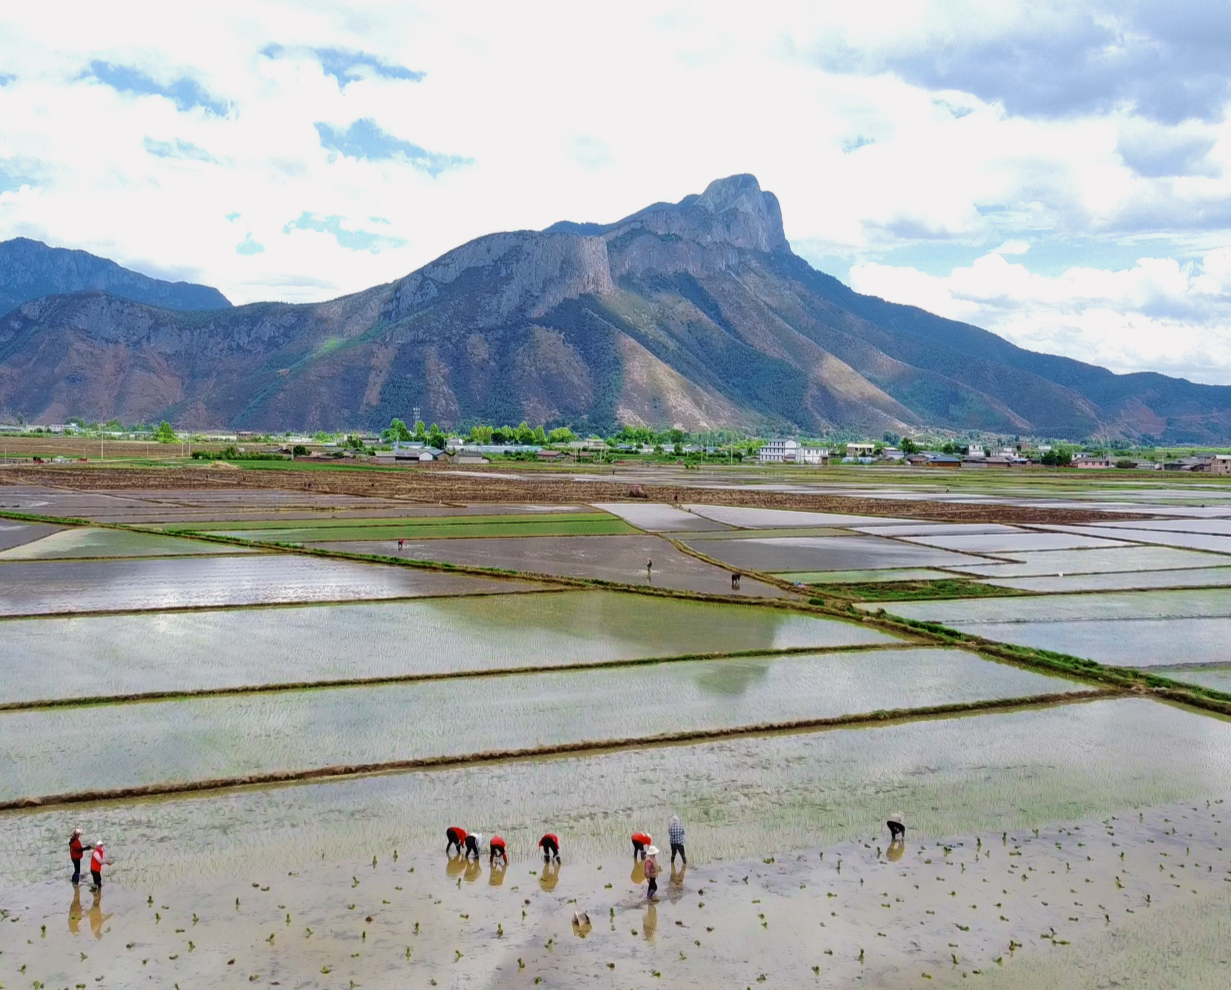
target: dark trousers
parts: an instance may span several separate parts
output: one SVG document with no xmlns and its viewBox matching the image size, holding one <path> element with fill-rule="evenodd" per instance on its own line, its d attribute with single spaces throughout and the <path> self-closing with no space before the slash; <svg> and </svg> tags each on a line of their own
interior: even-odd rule
<svg viewBox="0 0 1231 990">
<path fill-rule="evenodd" d="M 678 853 L 686 866 L 687 860 L 684 845 L 681 843 L 670 843 L 671 853 L 671 861 L 674 865 L 675 858 Z"/>
<path fill-rule="evenodd" d="M 546 860 L 554 858 L 558 860 L 560 858 L 559 853 L 559 849 L 555 842 L 547 841 L 542 844 L 542 849 Z"/>
<path fill-rule="evenodd" d="M 75 884 L 79 884 L 81 873 L 81 859 L 72 859 L 73 868 L 72 883 Z"/>
<path fill-rule="evenodd" d="M 468 835 L 465 841 L 465 854 L 468 859 L 472 853 L 475 859 L 480 859 L 480 850 L 474 835 Z"/>
<path fill-rule="evenodd" d="M 100 870 L 91 870 L 91 874 L 94 886 L 100 888 L 102 885 L 102 875 Z"/>
<path fill-rule="evenodd" d="M 648 885 L 647 898 L 653 898 L 657 892 L 657 878 L 650 878 L 648 881 Z"/>
<path fill-rule="evenodd" d="M 891 841 L 897 841 L 903 839 L 905 834 L 905 827 L 898 822 L 886 822 L 891 834 Z"/>
<path fill-rule="evenodd" d="M 645 845 L 635 840 L 632 842 L 634 858 L 639 855 L 644 859 L 645 857 Z"/>
</svg>

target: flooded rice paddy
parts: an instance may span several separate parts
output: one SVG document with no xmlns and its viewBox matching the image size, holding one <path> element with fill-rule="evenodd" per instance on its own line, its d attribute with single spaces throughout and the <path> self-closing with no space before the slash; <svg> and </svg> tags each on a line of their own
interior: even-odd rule
<svg viewBox="0 0 1231 990">
<path fill-rule="evenodd" d="M 5 519 L 0 519 L 0 552 L 35 541 L 60 531 L 60 527 L 47 524 L 21 522 Z"/>
<path fill-rule="evenodd" d="M 1228 565 L 1224 558 L 1213 554 L 1163 547 L 1124 546 L 1119 548 L 1064 551 L 1018 552 L 1002 555 L 1013 562 L 975 562 L 955 566 L 950 569 L 977 576 L 992 578 L 1013 578 L 1064 574 L 1149 572 L 1173 569 L 1215 568 Z"/>
<path fill-rule="evenodd" d="M 1002 642 L 1073 655 L 1108 665 L 1138 668 L 1174 665 L 1178 663 L 1220 663 L 1228 658 L 1227 644 L 1231 641 L 1231 618 L 1208 618 L 1011 622 L 984 622 L 952 623 L 963 632 Z M 901 607 L 893 603 L 891 608 L 896 611 Z"/>
<path fill-rule="evenodd" d="M 87 767 L 89 788 L 109 789 L 279 771 L 468 755 L 822 719 L 876 711 L 1083 691 L 1086 685 L 992 662 L 958 650 L 914 649 L 865 653 L 694 661 L 627 668 L 550 672 L 366 687 L 339 688 L 0 713 L 0 760 L 7 769 L 0 786 L 0 800 L 68 792 L 82 788 L 81 767 Z"/>
<path fill-rule="evenodd" d="M 1071 550 L 1089 548 L 1109 548 L 1127 545 L 1106 537 L 1018 530 L 1014 532 L 1006 532 L 991 534 L 970 534 L 907 536 L 900 537 L 910 542 L 944 549 L 974 553 L 997 554 L 1017 552 Z"/>
<path fill-rule="evenodd" d="M 0 957 L 0 979 L 59 986 L 101 976 L 105 986 L 144 982 L 219 987 L 244 983 L 325 987 L 395 983 L 576 986 L 598 979 L 621 986 L 813 985 L 1096 986 L 1109 968 L 1133 986 L 1219 986 L 1227 965 L 1215 942 L 1228 904 L 1224 793 L 1231 726 L 1140 699 L 1046 710 L 403 775 L 13 817 L 0 858 L 0 891 L 12 945 Z M 638 827 L 659 834 L 674 811 L 687 825 L 690 866 L 664 875 L 657 904 L 646 905 L 643 873 L 626 855 L 627 834 Z M 68 886 L 59 846 L 74 823 L 107 840 L 116 864 L 99 898 Z M 513 856 L 506 871 L 445 858 L 439 822 L 504 834 Z M 562 836 L 563 865 L 548 871 L 534 857 L 535 837 L 547 828 Z M 891 810 L 904 810 L 909 829 L 905 846 L 889 849 L 882 822 Z M 569 922 L 575 910 L 586 910 L 590 924 L 577 933 Z M 1031 983 L 1056 966 L 1063 982 Z"/>
<path fill-rule="evenodd" d="M 684 541 L 691 547 L 732 567 L 771 572 L 794 571 L 853 570 L 887 568 L 936 568 L 979 562 L 980 558 L 941 549 L 867 536 L 806 537 L 802 536 L 764 537 L 741 539 L 701 539 L 690 535 Z"/>
<path fill-rule="evenodd" d="M 428 540 L 419 542 L 411 540 L 399 554 L 395 543 L 348 542 L 316 544 L 321 548 L 475 566 L 492 567 L 536 573 L 592 579 L 659 588 L 748 597 L 788 597 L 790 592 L 750 577 L 742 580 L 738 590 L 731 587 L 730 572 L 682 552 L 664 538 L 648 534 L 625 536 L 580 536 L 547 538 L 527 536 L 512 538 Z"/>
<path fill-rule="evenodd" d="M 1216 567 L 1151 571 L 1076 574 L 1062 573 L 1046 576 L 998 579 L 993 577 L 979 578 L 985 583 L 1023 591 L 1057 593 L 1088 591 L 1109 591 L 1141 589 L 1193 588 L 1231 585 L 1231 567 Z"/>
<path fill-rule="evenodd" d="M 974 622 L 1049 622 L 1102 619 L 1151 619 L 1231 616 L 1231 592 L 1225 589 L 1168 590 L 1095 594 L 973 599 L 946 601 L 893 602 L 891 612 L 905 617 L 958 626 Z M 862 609 L 874 609 L 881 606 L 863 605 Z"/>
<path fill-rule="evenodd" d="M 146 533 L 118 530 L 80 527 L 60 531 L 31 542 L 0 552 L 0 561 L 19 560 L 46 560 L 66 558 L 90 558 L 238 554 L 252 553 L 251 549 Z"/>
<path fill-rule="evenodd" d="M 727 525 L 674 506 L 655 503 L 596 503 L 594 507 L 613 514 L 641 529 L 654 532 L 699 531 L 723 531 L 729 529 Z"/>
<path fill-rule="evenodd" d="M 681 655 L 891 644 L 895 638 L 855 623 L 775 610 L 595 591 L 571 591 L 524 595 L 438 598 L 394 603 L 9 620 L 0 624 L 0 702 L 236 687 L 246 685 L 402 676 L 608 662 Z"/>
<path fill-rule="evenodd" d="M 88 612 L 409 597 L 442 594 L 481 594 L 534 589 L 534 584 L 287 555 L 252 554 L 240 556 L 126 559 L 87 561 L 14 561 L 1 565 L 0 615 L 29 615 Z"/>
</svg>

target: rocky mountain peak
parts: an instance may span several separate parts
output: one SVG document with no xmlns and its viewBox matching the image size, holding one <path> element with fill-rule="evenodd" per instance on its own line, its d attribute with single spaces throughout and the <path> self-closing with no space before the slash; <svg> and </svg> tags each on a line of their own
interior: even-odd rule
<svg viewBox="0 0 1231 990">
<path fill-rule="evenodd" d="M 780 205 L 775 194 L 762 191 L 755 175 L 743 173 L 712 181 L 700 196 L 695 197 L 695 205 L 709 212 L 721 221 L 730 243 L 737 247 L 769 253 L 786 246 Z"/>
</svg>

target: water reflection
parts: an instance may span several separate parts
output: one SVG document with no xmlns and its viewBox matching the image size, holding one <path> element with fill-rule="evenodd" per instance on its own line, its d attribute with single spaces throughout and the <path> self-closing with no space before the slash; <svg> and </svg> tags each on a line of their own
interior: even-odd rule
<svg viewBox="0 0 1231 990">
<path fill-rule="evenodd" d="M 698 689 L 708 694 L 731 697 L 743 695 L 751 687 L 764 681 L 768 676 L 770 664 L 763 661 L 755 662 L 728 660 L 706 665 L 701 668 L 695 679 Z"/>
<path fill-rule="evenodd" d="M 112 917 L 111 913 L 104 914 L 101 905 L 101 899 L 102 893 L 101 888 L 96 888 L 93 895 L 93 901 L 88 914 L 91 931 L 96 939 L 101 940 L 103 933 L 103 924 Z"/>
<path fill-rule="evenodd" d="M 464 871 L 464 879 L 469 883 L 475 883 L 481 876 L 481 861 L 477 859 L 468 861 Z"/>
<path fill-rule="evenodd" d="M 446 868 L 446 876 L 451 879 L 455 879 L 463 875 L 467 867 L 469 860 L 460 855 L 453 854 L 448 857 Z"/>
<path fill-rule="evenodd" d="M 83 911 L 81 900 L 80 886 L 74 885 L 73 894 L 73 899 L 70 905 L 68 917 L 68 928 L 70 933 L 74 935 L 79 935 L 79 926 Z"/>
<path fill-rule="evenodd" d="M 648 941 L 654 941 L 656 936 L 658 920 L 657 915 L 657 908 L 654 902 L 650 901 L 646 909 L 642 927 L 644 938 Z"/>
<path fill-rule="evenodd" d="M 687 870 L 687 864 L 682 865 L 678 869 L 673 862 L 668 880 L 666 893 L 668 900 L 672 903 L 678 903 L 684 894 L 684 880 Z"/>
<path fill-rule="evenodd" d="M 902 859 L 905 851 L 905 845 L 903 841 L 899 840 L 893 840 L 890 844 L 886 852 L 887 859 L 892 862 L 896 862 Z"/>
<path fill-rule="evenodd" d="M 631 882 L 638 885 L 645 883 L 646 880 L 644 868 L 644 861 L 635 859 L 630 877 Z"/>
<path fill-rule="evenodd" d="M 553 861 L 544 864 L 539 879 L 539 884 L 542 890 L 550 892 L 556 888 L 559 879 L 560 863 Z"/>
<path fill-rule="evenodd" d="M 491 865 L 489 877 L 489 885 L 497 887 L 502 885 L 505 876 L 506 868 L 506 864 L 498 861 Z"/>
</svg>

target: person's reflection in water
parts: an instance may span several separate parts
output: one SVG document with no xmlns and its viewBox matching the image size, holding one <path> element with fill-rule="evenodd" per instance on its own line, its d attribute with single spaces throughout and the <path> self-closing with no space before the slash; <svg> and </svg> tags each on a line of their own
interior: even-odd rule
<svg viewBox="0 0 1231 990">
<path fill-rule="evenodd" d="M 490 869 L 489 881 L 489 885 L 494 886 L 501 886 L 505 877 L 506 865 L 502 862 L 493 862 Z"/>
<path fill-rule="evenodd" d="M 113 916 L 109 913 L 103 914 L 101 900 L 102 893 L 100 888 L 96 888 L 93 894 L 93 902 L 88 913 L 89 921 L 92 932 L 96 939 L 101 939 L 103 934 L 103 924 Z"/>
<path fill-rule="evenodd" d="M 70 905 L 68 919 L 68 927 L 71 934 L 75 935 L 79 935 L 79 925 L 83 910 L 81 902 L 80 886 L 74 886 L 73 895 L 73 899 Z"/>
<path fill-rule="evenodd" d="M 558 861 L 544 863 L 542 869 L 539 880 L 541 889 L 548 892 L 554 890 L 558 882 L 559 877 L 560 865 Z"/>
<path fill-rule="evenodd" d="M 446 876 L 452 879 L 458 878 L 465 872 L 468 860 L 460 855 L 452 855 L 448 857 L 446 865 Z"/>
<path fill-rule="evenodd" d="M 657 924 L 657 908 L 655 903 L 651 901 L 648 904 L 643 921 L 643 932 L 644 938 L 648 941 L 652 941 L 656 938 Z"/>
<path fill-rule="evenodd" d="M 678 903 L 684 894 L 684 880 L 687 870 L 686 863 L 678 868 L 672 863 L 670 875 L 667 886 L 667 898 L 672 903 Z"/>
<path fill-rule="evenodd" d="M 464 872 L 464 879 L 469 883 L 475 883 L 481 876 L 482 869 L 480 860 L 476 859 L 474 860 L 468 860 Z"/>
<path fill-rule="evenodd" d="M 886 856 L 889 861 L 893 862 L 897 862 L 903 857 L 905 849 L 905 843 L 901 840 L 893 840 L 890 844 L 886 851 Z"/>
<path fill-rule="evenodd" d="M 634 861 L 630 879 L 632 883 L 638 886 L 646 882 L 644 867 L 644 861 L 639 859 Z"/>
</svg>

